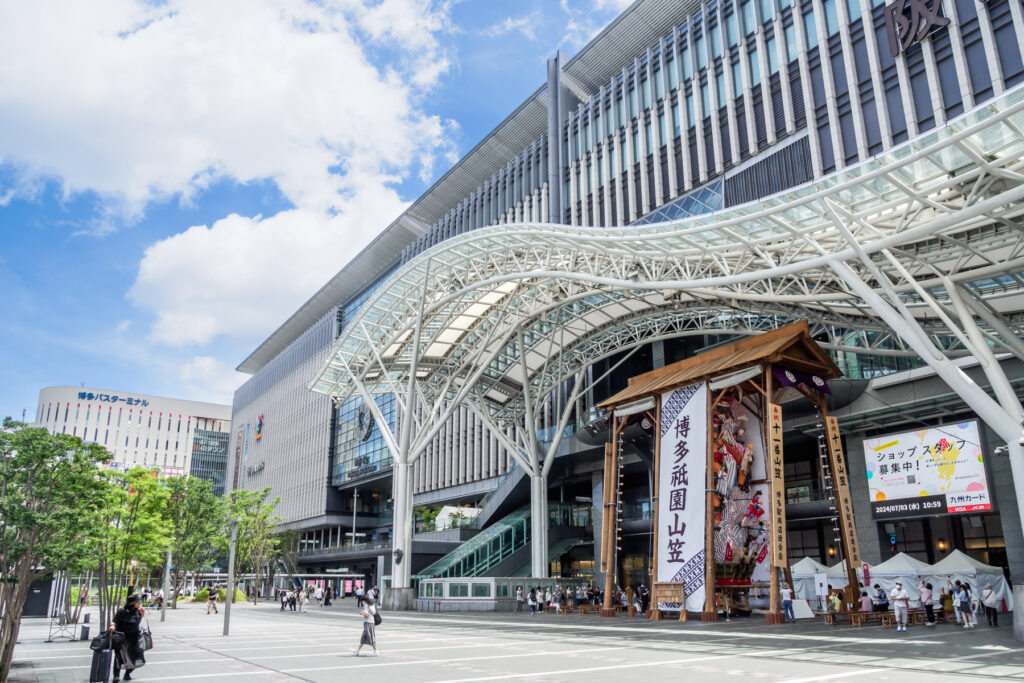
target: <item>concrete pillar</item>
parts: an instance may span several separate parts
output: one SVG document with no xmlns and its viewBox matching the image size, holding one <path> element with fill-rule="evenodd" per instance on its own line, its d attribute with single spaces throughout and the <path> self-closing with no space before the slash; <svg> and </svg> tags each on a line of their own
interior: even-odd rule
<svg viewBox="0 0 1024 683">
<path fill-rule="evenodd" d="M 548 546 L 548 511 L 547 488 L 547 477 L 540 474 L 531 475 L 531 531 L 532 535 L 531 546 L 531 577 L 548 578 L 549 566 L 547 558 Z"/>
</svg>

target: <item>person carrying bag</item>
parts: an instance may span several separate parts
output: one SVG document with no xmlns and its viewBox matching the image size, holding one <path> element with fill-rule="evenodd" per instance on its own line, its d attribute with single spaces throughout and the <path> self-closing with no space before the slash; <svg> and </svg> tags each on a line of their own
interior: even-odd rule
<svg viewBox="0 0 1024 683">
<path fill-rule="evenodd" d="M 132 595 L 127 598 L 125 606 L 118 610 L 109 626 L 109 631 L 123 634 L 123 646 L 115 650 L 114 672 L 112 680 L 116 683 L 120 680 L 120 670 L 123 665 L 125 669 L 124 681 L 131 681 L 132 671 L 144 665 L 145 661 L 143 653 L 139 646 L 142 635 L 140 631 L 140 623 L 145 614 L 145 610 L 139 605 L 139 595 Z"/>
</svg>

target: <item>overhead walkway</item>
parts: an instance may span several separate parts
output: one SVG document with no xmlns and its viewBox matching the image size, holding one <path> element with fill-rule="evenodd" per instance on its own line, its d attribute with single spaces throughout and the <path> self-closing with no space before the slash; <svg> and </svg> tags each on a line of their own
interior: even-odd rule
<svg viewBox="0 0 1024 683">
<path fill-rule="evenodd" d="M 522 549 L 528 559 L 531 534 L 531 513 L 529 507 L 523 507 L 500 520 L 417 574 L 415 578 L 449 578 L 485 576 L 510 560 Z M 567 527 L 584 528 L 590 525 L 589 509 L 562 503 L 550 503 L 549 508 L 549 523 L 554 527 Z M 560 546 L 560 542 L 553 545 L 552 550 Z M 572 545 L 582 542 L 577 539 Z"/>
</svg>

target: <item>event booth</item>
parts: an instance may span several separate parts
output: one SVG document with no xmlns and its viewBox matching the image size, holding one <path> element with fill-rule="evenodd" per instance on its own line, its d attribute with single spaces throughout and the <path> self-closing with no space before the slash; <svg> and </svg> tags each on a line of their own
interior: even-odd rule
<svg viewBox="0 0 1024 683">
<path fill-rule="evenodd" d="M 930 572 L 927 580 L 931 582 L 936 592 L 940 591 L 942 586 L 955 581 L 967 582 L 979 598 L 987 584 L 991 585 L 999 600 L 1003 602 L 1003 611 L 1013 611 L 1014 605 L 1012 590 L 1001 568 L 982 563 L 959 550 L 955 549 L 947 556 L 929 567 Z"/>
</svg>

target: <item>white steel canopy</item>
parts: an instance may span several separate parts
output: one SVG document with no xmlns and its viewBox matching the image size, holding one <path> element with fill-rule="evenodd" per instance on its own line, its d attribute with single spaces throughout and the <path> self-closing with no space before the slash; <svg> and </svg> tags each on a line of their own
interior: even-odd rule
<svg viewBox="0 0 1024 683">
<path fill-rule="evenodd" d="M 985 307 L 983 332 L 1002 349 L 1021 352 L 1015 324 L 1023 311 L 1024 241 L 1020 226 L 1024 195 L 1024 91 L 1017 89 L 943 128 L 833 176 L 754 204 L 670 223 L 609 229 L 530 224 L 495 226 L 454 237 L 417 256 L 381 286 L 344 330 L 310 388 L 344 400 L 357 390 L 352 378 L 360 376 L 370 393 L 393 392 L 407 383 L 417 318 L 420 322 L 417 386 L 425 399 L 470 397 L 503 422 L 522 416 L 521 388 L 529 382 L 538 398 L 600 357 L 654 339 L 709 331 L 748 333 L 807 318 L 828 347 L 866 353 L 913 353 L 832 265 L 842 264 L 884 297 L 876 269 L 890 281 L 894 292 L 942 352 L 961 353 L 970 346 L 943 318 L 955 306 L 948 289 L 955 286 L 973 308 Z M 476 386 L 459 389 L 474 375 Z"/>
<path fill-rule="evenodd" d="M 546 224 L 501 225 L 461 234 L 418 255 L 382 284 L 346 326 L 310 388 L 342 401 L 355 394 L 395 393 L 405 416 L 399 435 L 385 435 L 399 462 L 410 464 L 457 403 L 469 405 L 498 432 L 532 431 L 563 397 L 558 389 L 574 378 L 569 404 L 577 397 L 583 371 L 595 361 L 657 339 L 712 332 L 749 334 L 805 318 L 824 347 L 861 353 L 921 356 L 1006 441 L 1016 446 L 1021 433 L 1021 406 L 993 355 L 993 348 L 1024 358 L 1020 321 L 1024 318 L 1024 91 L 1018 87 L 947 124 L 866 162 L 757 203 L 667 223 L 617 228 L 586 228 Z M 996 394 L 995 402 L 950 360 L 959 353 L 977 356 Z M 1016 476 L 1024 479 L 1024 449 L 1010 447 Z M 539 458 L 531 463 L 540 477 Z"/>
</svg>

